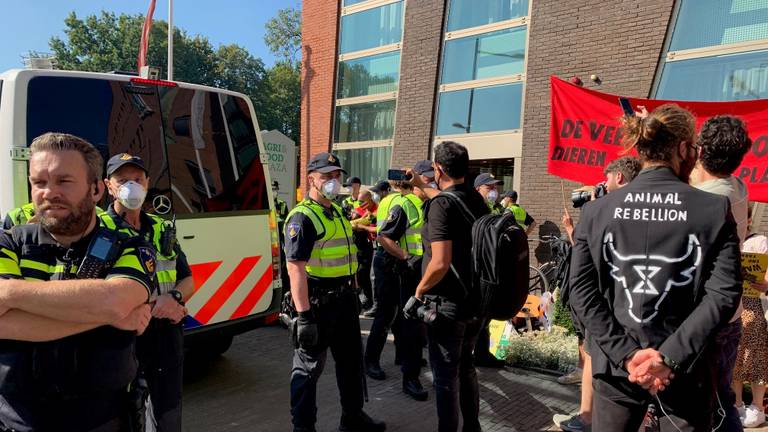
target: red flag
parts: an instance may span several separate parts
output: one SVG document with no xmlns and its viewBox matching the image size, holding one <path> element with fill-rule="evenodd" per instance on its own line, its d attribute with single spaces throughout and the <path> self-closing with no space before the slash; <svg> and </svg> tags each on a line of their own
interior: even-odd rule
<svg viewBox="0 0 768 432">
<path fill-rule="evenodd" d="M 550 144 L 548 160 L 548 173 L 585 184 L 595 184 L 604 180 L 603 169 L 609 162 L 621 156 L 621 133 L 619 119 L 623 114 L 619 101 L 619 96 L 595 91 L 574 85 L 551 76 L 551 113 Z M 650 111 L 664 103 L 675 103 L 692 112 L 696 119 L 698 128 L 707 119 L 716 115 L 733 115 L 742 119 L 746 125 L 753 144 L 740 166 L 733 174 L 743 180 L 748 185 L 749 197 L 752 201 L 768 202 L 768 100 L 759 100 L 728 102 L 697 102 L 644 99 L 628 97 L 632 107 L 644 106 Z"/>
<path fill-rule="evenodd" d="M 138 58 L 138 71 L 140 72 L 142 67 L 146 65 L 146 60 L 148 49 L 149 38 L 150 32 L 152 25 L 152 20 L 155 8 L 156 0 L 150 0 L 150 4 L 145 19 L 143 26 Z"/>
</svg>

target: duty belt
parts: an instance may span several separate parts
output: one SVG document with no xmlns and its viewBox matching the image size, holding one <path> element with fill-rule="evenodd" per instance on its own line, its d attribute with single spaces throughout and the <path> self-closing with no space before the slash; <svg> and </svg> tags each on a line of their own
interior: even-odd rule
<svg viewBox="0 0 768 432">
<path fill-rule="evenodd" d="M 329 280 L 314 279 L 310 277 L 308 284 L 310 302 L 317 306 L 321 306 L 339 298 L 343 295 L 349 293 L 354 292 L 354 288 L 351 277 L 337 278 Z"/>
</svg>

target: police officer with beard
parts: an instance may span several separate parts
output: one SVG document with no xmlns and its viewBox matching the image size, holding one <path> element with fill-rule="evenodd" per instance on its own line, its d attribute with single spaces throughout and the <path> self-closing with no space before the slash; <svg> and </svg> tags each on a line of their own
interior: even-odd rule
<svg viewBox="0 0 768 432">
<path fill-rule="evenodd" d="M 125 430 L 123 422 L 129 417 L 129 385 L 136 375 L 135 336 L 144 330 L 150 319 L 149 297 L 154 288 L 155 251 L 138 236 L 116 232 L 101 225 L 95 211 L 95 205 L 105 190 L 100 178 L 104 163 L 98 151 L 85 140 L 69 134 L 47 133 L 35 139 L 30 146 L 29 177 L 37 224 L 19 225 L 0 233 L 0 430 L 24 432 L 53 430 L 114 432 Z"/>
<path fill-rule="evenodd" d="M 624 144 L 638 153 L 643 169 L 630 184 L 586 205 L 575 231 L 570 274 L 570 305 L 589 335 L 587 341 L 592 358 L 594 404 L 592 431 L 638 430 L 650 403 L 656 402 L 661 412 L 661 431 L 710 431 L 714 404 L 716 354 L 713 349 L 716 333 L 733 315 L 739 305 L 742 284 L 740 268 L 739 238 L 727 198 L 698 190 L 688 185 L 688 178 L 696 160 L 695 119 L 689 112 L 671 103 L 659 107 L 645 117 L 624 117 Z"/>
<path fill-rule="evenodd" d="M 107 177 L 104 182 L 114 201 L 101 217 L 107 227 L 134 230 L 156 249 L 157 257 L 157 276 L 160 290 L 153 294 L 152 319 L 146 331 L 137 341 L 137 352 L 140 364 L 141 376 L 145 379 L 148 386 L 154 420 L 157 430 L 161 432 L 181 431 L 183 363 L 183 318 L 188 314 L 184 304 L 193 294 L 194 286 L 188 262 L 177 241 L 173 224 L 156 215 L 145 212 L 142 208 L 149 184 L 148 170 L 140 157 L 124 153 L 113 156 L 107 163 Z"/>
<path fill-rule="evenodd" d="M 386 424 L 373 419 L 363 411 L 364 380 L 361 353 L 362 349 L 359 318 L 359 305 L 353 279 L 357 270 L 356 251 L 352 237 L 352 228 L 340 207 L 333 202 L 341 188 L 340 176 L 342 171 L 338 157 L 330 153 L 320 153 L 311 158 L 307 167 L 308 196 L 291 211 L 286 222 L 285 247 L 293 306 L 297 314 L 293 324 L 295 346 L 291 379 L 291 412 L 294 432 L 311 432 L 315 430 L 316 417 L 317 382 L 324 368 L 329 347 L 336 363 L 336 376 L 342 407 L 339 431 L 379 432 L 386 430 Z"/>
</svg>

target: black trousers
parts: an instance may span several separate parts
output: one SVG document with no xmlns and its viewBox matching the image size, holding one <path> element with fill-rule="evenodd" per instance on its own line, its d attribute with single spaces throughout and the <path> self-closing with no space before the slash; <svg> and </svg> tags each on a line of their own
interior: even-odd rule
<svg viewBox="0 0 768 432">
<path fill-rule="evenodd" d="M 374 297 L 371 276 L 371 271 L 373 256 L 373 248 L 369 240 L 367 243 L 362 243 L 356 242 L 358 249 L 357 257 L 358 261 L 358 270 L 356 277 L 358 285 L 368 302 L 374 302 Z"/>
<path fill-rule="evenodd" d="M 361 353 L 362 347 L 359 319 L 359 304 L 356 293 L 350 289 L 339 294 L 331 296 L 319 306 L 313 308 L 317 322 L 319 337 L 317 345 L 308 349 L 296 348 L 294 352 L 290 386 L 292 423 L 295 431 L 314 431 L 317 415 L 317 382 L 324 369 L 328 348 L 334 357 L 337 384 L 343 413 L 354 415 L 363 409 L 363 373 Z"/>
<path fill-rule="evenodd" d="M 400 338 L 400 332 L 401 326 L 393 326 L 400 310 L 400 279 L 395 269 L 395 259 L 382 249 L 377 249 L 373 257 L 374 288 L 376 299 L 376 311 L 366 346 L 365 359 L 368 363 L 378 364 L 390 329 L 392 329 L 395 340 L 396 350 L 400 351 L 403 347 Z"/>
<path fill-rule="evenodd" d="M 61 431 L 84 432 L 122 432 L 122 420 L 128 412 L 127 391 L 120 392 L 85 395 L 75 398 L 51 398 L 44 400 L 28 400 L 0 395 L 0 431 L 31 432 L 48 432 Z"/>
<path fill-rule="evenodd" d="M 144 334 L 137 339 L 137 352 L 140 370 L 147 382 L 149 390 L 152 409 L 158 432 L 181 432 L 182 413 L 183 362 L 184 358 L 183 347 L 183 327 L 179 324 L 171 324 L 168 320 L 158 319 L 153 319 Z"/>
<path fill-rule="evenodd" d="M 483 319 L 459 320 L 445 319 L 428 326 L 429 353 L 430 363 L 433 373 L 438 419 L 438 432 L 457 432 L 459 423 L 459 412 L 463 419 L 463 432 L 481 432 L 479 420 L 479 387 L 473 359 L 473 352 Z"/>
<path fill-rule="evenodd" d="M 695 368 L 690 374 L 678 373 L 667 388 L 658 394 L 658 400 L 639 386 L 631 383 L 624 377 L 616 377 L 601 375 L 595 375 L 593 382 L 594 391 L 593 404 L 592 430 L 596 432 L 637 431 L 642 423 L 649 404 L 655 404 L 661 432 L 694 431 L 709 432 L 711 428 L 712 414 L 714 407 L 714 394 L 716 387 L 716 361 L 707 353 L 698 360 Z"/>
</svg>

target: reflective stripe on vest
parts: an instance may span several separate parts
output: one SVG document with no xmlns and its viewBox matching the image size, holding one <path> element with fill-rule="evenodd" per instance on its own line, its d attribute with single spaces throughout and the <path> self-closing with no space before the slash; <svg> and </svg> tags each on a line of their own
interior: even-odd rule
<svg viewBox="0 0 768 432">
<path fill-rule="evenodd" d="M 300 203 L 288 214 L 288 221 L 296 213 L 300 213 L 308 217 L 313 224 L 318 237 L 312 250 L 306 269 L 308 275 L 320 278 L 334 278 L 354 275 L 358 270 L 357 255 L 357 249 L 353 241 L 352 227 L 348 220 L 342 216 L 342 210 L 333 202 L 331 212 L 335 214 L 332 219 L 327 218 L 323 206 L 311 200 L 305 200 Z"/>
<path fill-rule="evenodd" d="M 419 256 L 423 255 L 423 248 L 421 234 L 421 229 L 424 222 L 422 208 L 422 201 L 412 193 L 402 197 L 398 202 L 405 212 L 408 219 L 409 225 L 403 237 L 400 241 L 400 246 L 411 255 L 415 255 Z"/>
<path fill-rule="evenodd" d="M 390 209 L 394 205 L 394 201 L 398 198 L 403 197 L 398 193 L 393 192 L 388 195 L 381 200 L 378 207 L 376 216 L 377 218 L 377 225 L 376 229 L 377 235 L 383 226 L 387 221 Z"/>
</svg>

